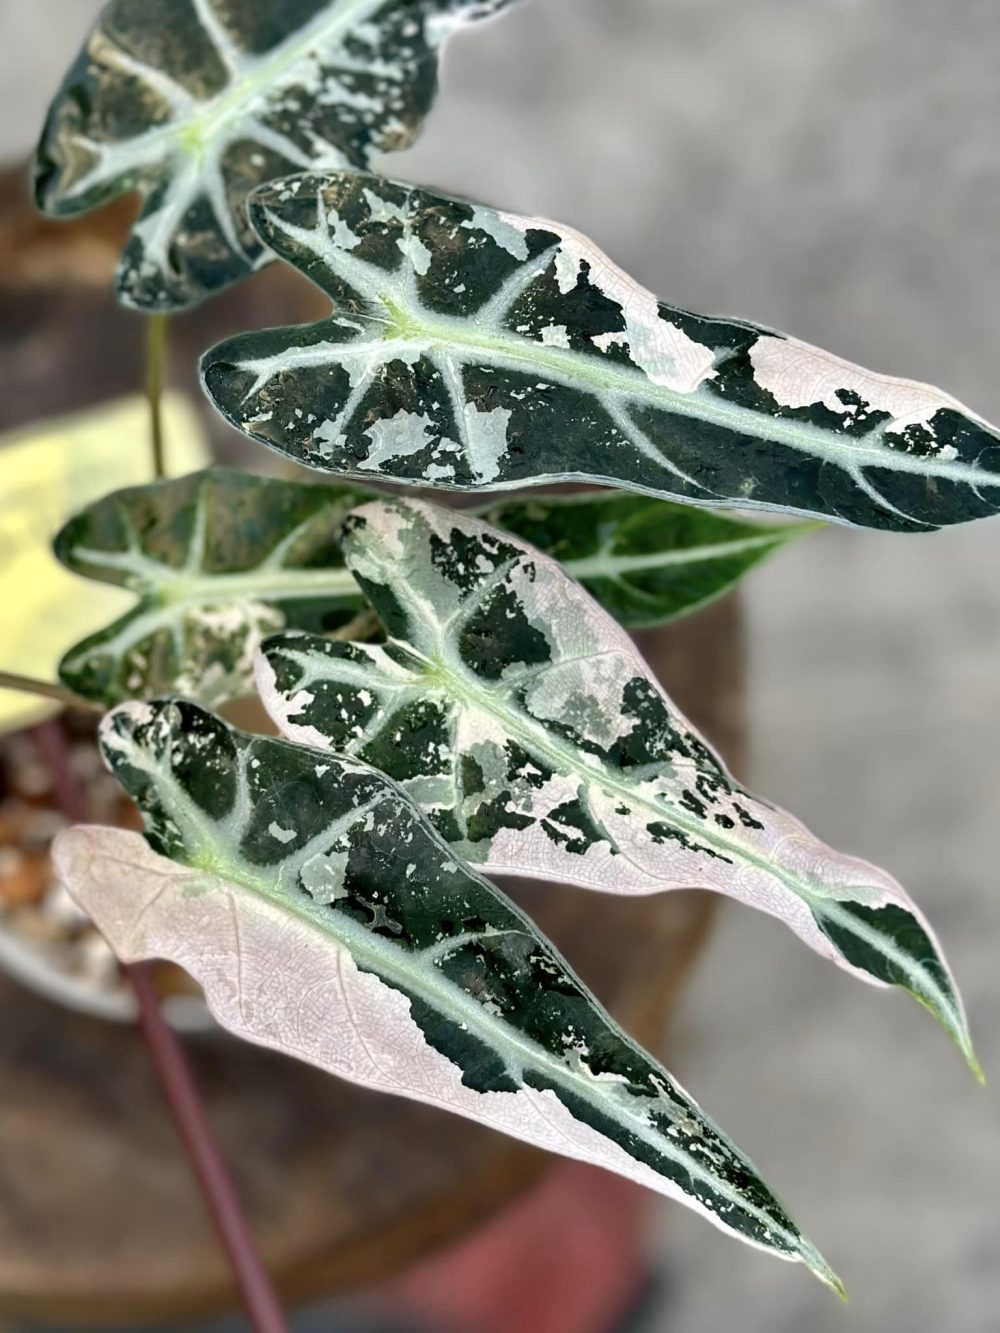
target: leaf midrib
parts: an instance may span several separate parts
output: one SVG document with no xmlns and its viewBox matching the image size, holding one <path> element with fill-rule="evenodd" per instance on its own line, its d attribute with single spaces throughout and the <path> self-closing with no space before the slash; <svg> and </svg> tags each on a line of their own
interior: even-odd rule
<svg viewBox="0 0 1000 1333">
<path fill-rule="evenodd" d="M 95 634 L 87 644 L 87 656 L 96 648 L 105 651 L 117 644 L 125 645 L 138 642 L 161 629 L 182 626 L 186 618 L 201 611 L 229 607 L 237 601 L 246 603 L 256 600 L 266 604 L 300 600 L 361 601 L 363 597 L 360 587 L 345 569 L 309 570 L 281 575 L 275 572 L 263 578 L 255 574 L 225 575 L 195 580 L 179 578 L 128 590 L 140 593 L 138 603 L 113 625 Z M 72 658 L 77 655 L 73 650 L 68 656 Z"/>
<path fill-rule="evenodd" d="M 788 874 L 784 868 L 754 853 L 751 849 L 686 816 L 674 806 L 663 806 L 637 793 L 629 783 L 615 779 L 602 763 L 594 768 L 579 763 L 577 752 L 551 736 L 541 725 L 529 722 L 521 711 L 509 713 L 445 650 L 432 662 L 426 658 L 432 678 L 437 675 L 444 690 L 460 703 L 482 710 L 521 743 L 525 749 L 550 762 L 554 769 L 577 776 L 581 782 L 592 782 L 680 828 L 715 849 L 727 852 L 775 879 L 804 901 L 818 924 L 817 911 L 895 964 L 903 974 L 924 979 L 925 988 L 939 998 L 938 1018 L 964 1051 L 968 1039 L 948 997 L 931 974 L 920 968 L 918 960 L 900 952 L 890 938 L 842 909 L 839 898 L 814 893 Z M 831 939 L 830 946 L 843 956 Z M 411 652 L 412 645 L 401 644 Z"/>
<path fill-rule="evenodd" d="M 241 52 L 243 65 L 253 71 L 217 94 L 195 115 L 176 121 L 176 137 L 189 138 L 196 144 L 203 144 L 217 137 L 228 122 L 242 118 L 248 106 L 267 85 L 276 81 L 283 72 L 305 57 L 312 48 L 334 40 L 348 30 L 365 12 L 377 9 L 384 0 L 340 0 L 325 17 L 321 13 L 300 32 L 289 37 L 273 51 L 258 57 Z"/>
<path fill-rule="evenodd" d="M 193 578 L 182 574 L 174 578 L 168 578 L 144 591 L 143 600 L 166 609 L 183 609 L 215 602 L 220 596 L 224 598 L 260 595 L 260 600 L 292 600 L 301 594 L 313 598 L 324 594 L 360 596 L 360 587 L 345 567 L 272 570 L 253 570 L 230 574 L 209 575 Z"/>
<path fill-rule="evenodd" d="M 617 576 L 676 566 L 703 563 L 779 545 L 798 533 L 799 529 L 789 529 L 789 534 L 770 532 L 765 534 L 676 549 L 666 552 L 651 552 L 635 555 L 601 552 L 574 560 L 560 561 L 564 569 L 578 580 Z"/>
<path fill-rule="evenodd" d="M 390 360 L 393 345 L 420 350 L 423 344 L 447 352 L 456 348 L 474 351 L 495 367 L 521 373 L 545 369 L 556 380 L 571 387 L 585 386 L 598 396 L 611 393 L 634 404 L 649 404 L 674 414 L 706 421 L 733 433 L 782 443 L 831 462 L 853 473 L 864 466 L 961 480 L 971 484 L 1000 486 L 1000 477 L 960 462 L 948 462 L 944 467 L 934 468 L 935 458 L 922 458 L 888 446 L 873 447 L 854 437 L 849 444 L 841 441 L 835 431 L 730 403 L 699 388 L 686 392 L 653 383 L 643 371 L 632 367 L 605 368 L 596 357 L 578 351 L 556 348 L 496 330 L 482 336 L 470 331 L 475 324 L 474 314 L 465 320 L 441 317 L 427 318 L 424 309 L 403 311 L 383 295 L 390 321 L 384 327 L 383 341 L 369 344 L 372 349 L 384 348 L 382 360 Z M 887 423 L 874 427 L 869 434 L 881 438 Z M 353 348 L 350 342 L 336 349 L 339 353 Z M 294 359 L 286 354 L 275 360 Z"/>
</svg>

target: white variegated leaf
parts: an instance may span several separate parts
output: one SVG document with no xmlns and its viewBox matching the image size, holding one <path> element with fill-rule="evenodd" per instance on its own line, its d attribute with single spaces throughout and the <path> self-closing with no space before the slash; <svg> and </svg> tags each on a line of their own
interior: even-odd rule
<svg viewBox="0 0 1000 1333">
<path fill-rule="evenodd" d="M 343 544 L 348 564 L 387 629 L 385 646 L 286 635 L 266 641 L 258 675 L 262 698 L 275 721 L 292 738 L 364 758 L 400 782 L 461 856 L 490 873 L 537 876 L 615 893 L 644 894 L 692 886 L 708 887 L 781 918 L 812 948 L 870 982 L 903 986 L 932 1011 L 976 1069 L 961 1000 L 930 928 L 903 890 L 887 872 L 825 846 L 791 816 L 744 791 L 664 694 L 625 632 L 553 561 L 482 521 L 417 502 L 404 500 L 367 503 L 346 519 Z"/>
<path fill-rule="evenodd" d="M 691 504 L 792 510 L 852 524 L 902 530 L 935 528 L 993 514 L 1000 508 L 1000 440 L 996 431 L 951 397 L 925 385 L 876 374 L 749 322 L 699 316 L 660 302 L 611 263 L 590 241 L 562 225 L 503 213 L 372 176 L 334 173 L 290 178 L 256 191 L 250 202 L 251 221 L 265 243 L 315 281 L 334 301 L 331 317 L 312 326 L 239 335 L 209 352 L 202 364 L 207 391 L 231 423 L 265 444 L 311 467 L 358 477 L 466 490 L 500 489 L 581 480 L 683 499 Z M 314 416 L 304 421 L 289 409 L 307 405 Z"/>
<path fill-rule="evenodd" d="M 244 203 L 251 189 L 290 170 L 366 166 L 374 152 L 402 149 L 412 141 L 435 97 L 439 46 L 451 31 L 467 21 L 496 12 L 512 0 L 109 0 L 53 102 L 36 155 L 36 198 L 42 210 L 61 217 L 83 212 L 136 189 L 144 202 L 118 271 L 118 294 L 125 303 L 144 309 L 174 310 L 191 304 L 258 267 L 269 258 L 246 221 Z"/>
<path fill-rule="evenodd" d="M 624 1034 L 530 921 L 494 887 L 461 865 L 396 785 L 370 767 L 282 741 L 242 735 L 191 703 L 126 704 L 105 719 L 101 740 L 109 764 L 145 814 L 148 840 L 127 831 L 79 827 L 58 836 L 57 867 L 67 886 L 125 961 L 164 956 L 198 979 L 218 1020 L 234 1032 L 372 1088 L 411 1097 L 471 1118 L 543 1148 L 610 1169 L 685 1203 L 731 1234 L 787 1259 L 802 1261 L 832 1286 L 836 1279 L 747 1160 L 654 1059 Z"/>
</svg>

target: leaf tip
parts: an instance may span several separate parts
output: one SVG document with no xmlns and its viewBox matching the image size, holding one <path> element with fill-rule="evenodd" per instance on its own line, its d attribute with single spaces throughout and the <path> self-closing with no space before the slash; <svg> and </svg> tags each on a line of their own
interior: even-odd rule
<svg viewBox="0 0 1000 1333">
<path fill-rule="evenodd" d="M 960 1051 L 977 1082 L 982 1086 L 986 1086 L 986 1077 L 974 1050 L 967 1020 L 960 1002 L 957 1002 L 954 1010 L 931 1002 L 929 998 L 911 989 L 909 993 L 931 1014 Z"/>
<path fill-rule="evenodd" d="M 971 1035 L 964 1019 L 960 1022 L 954 1024 L 947 1022 L 944 1016 L 934 1013 L 936 1017 L 962 1054 L 969 1069 L 980 1086 L 986 1087 L 986 1076 L 972 1045 Z"/>
<path fill-rule="evenodd" d="M 953 1025 L 942 1024 L 960 1050 L 968 1067 L 979 1085 L 985 1087 L 987 1082 L 985 1074 L 974 1049 L 967 1019 L 963 1008 L 959 1004 L 959 1012 L 956 1020 Z"/>
<path fill-rule="evenodd" d="M 964 1051 L 967 1062 L 974 1076 L 981 1087 L 987 1087 L 987 1079 L 984 1071 L 970 1043 Z"/>
<path fill-rule="evenodd" d="M 842 1281 L 811 1242 L 803 1240 L 801 1255 L 802 1260 L 813 1274 L 826 1286 L 834 1292 L 842 1302 L 847 1303 L 848 1299 L 846 1289 Z"/>
<path fill-rule="evenodd" d="M 954 1024 L 945 1023 L 941 1015 L 936 1015 L 962 1054 L 968 1067 L 979 1085 L 985 1087 L 987 1080 L 983 1069 L 974 1050 L 968 1025 L 963 1012 Z"/>
</svg>

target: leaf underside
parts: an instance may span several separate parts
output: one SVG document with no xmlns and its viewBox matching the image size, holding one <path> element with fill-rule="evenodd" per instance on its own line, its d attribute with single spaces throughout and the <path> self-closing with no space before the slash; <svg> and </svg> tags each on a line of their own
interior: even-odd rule
<svg viewBox="0 0 1000 1333">
<path fill-rule="evenodd" d="M 59 873 L 123 958 L 168 957 L 202 982 L 215 1015 L 238 1034 L 319 1065 L 355 1082 L 433 1103 L 551 1150 L 607 1167 L 688 1204 L 722 1228 L 782 1258 L 802 1260 L 829 1283 L 837 1281 L 748 1162 L 656 1061 L 623 1033 L 529 920 L 493 886 L 462 866 L 395 785 L 370 767 L 281 741 L 243 735 L 188 702 L 131 703 L 108 715 L 101 732 L 105 759 L 144 813 L 149 847 L 136 833 L 84 828 L 61 834 L 57 846 Z"/>
<path fill-rule="evenodd" d="M 55 539 L 55 553 L 66 567 L 86 577 L 127 587 L 138 596 L 136 608 L 72 648 L 60 665 L 60 679 L 80 696 L 110 705 L 128 698 L 175 692 L 212 704 L 251 693 L 254 653 L 264 635 L 289 627 L 326 633 L 347 623 L 365 605 L 358 586 L 345 568 L 339 537 L 345 513 L 368 495 L 356 488 L 287 482 L 218 469 L 117 492 L 90 506 L 68 522 Z"/>
<path fill-rule="evenodd" d="M 137 189 L 143 205 L 123 256 L 116 285 L 124 303 L 143 309 L 179 309 L 252 272 L 270 258 L 246 222 L 245 200 L 252 189 L 291 170 L 366 167 L 373 153 L 404 148 L 413 140 L 436 95 L 438 46 L 457 25 L 500 10 L 509 0 L 200 0 L 110 0 L 84 45 L 51 106 L 35 159 L 36 199 L 42 210 L 61 217 L 81 213 Z"/>
<path fill-rule="evenodd" d="M 338 484 L 288 482 L 220 469 L 117 491 L 86 508 L 66 524 L 54 542 L 60 562 L 79 575 L 131 589 L 137 596 L 136 608 L 73 647 L 61 662 L 60 677 L 77 695 L 108 705 L 173 692 L 212 705 L 253 692 L 253 654 L 264 636 L 289 628 L 325 633 L 339 629 L 366 606 L 361 590 L 343 562 L 339 533 L 346 513 L 373 493 Z M 647 497 L 600 494 L 506 502 L 488 511 L 490 518 L 556 556 L 625 625 L 661 624 L 727 591 L 742 574 L 803 530 L 803 525 L 778 527 L 742 522 Z"/>
<path fill-rule="evenodd" d="M 202 361 L 205 387 L 226 419 L 250 436 L 310 467 L 351 476 L 462 490 L 494 490 L 576 480 L 667 496 L 698 505 L 787 509 L 850 524 L 907 531 L 931 529 L 995 513 L 1000 503 L 1000 445 L 996 432 L 953 399 L 927 386 L 870 373 L 808 345 L 743 321 L 701 317 L 657 301 L 579 234 L 550 222 L 515 216 L 368 175 L 336 173 L 292 177 L 257 190 L 250 200 L 251 222 L 266 244 L 317 283 L 333 300 L 332 317 L 310 326 L 242 334 L 212 349 Z M 290 408 L 309 403 L 312 419 L 294 418 Z"/>
<path fill-rule="evenodd" d="M 962 1003 L 929 927 L 903 890 L 885 871 L 827 848 L 792 817 L 744 791 L 663 693 L 625 632 L 552 561 L 479 520 L 411 500 L 367 503 L 349 515 L 344 528 L 344 556 L 389 636 L 385 645 L 326 641 L 298 634 L 266 640 L 258 674 L 261 696 L 275 723 L 296 740 L 357 756 L 390 774 L 426 813 L 459 855 L 490 873 L 538 876 L 609 892 L 645 894 L 684 887 L 709 887 L 781 918 L 813 948 L 870 982 L 903 985 L 930 1009 L 972 1062 Z"/>
</svg>

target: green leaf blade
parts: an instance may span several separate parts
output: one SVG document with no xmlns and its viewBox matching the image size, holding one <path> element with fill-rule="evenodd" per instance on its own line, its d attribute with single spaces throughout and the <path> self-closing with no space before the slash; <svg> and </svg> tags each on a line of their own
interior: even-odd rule
<svg viewBox="0 0 1000 1333">
<path fill-rule="evenodd" d="M 246 222 L 244 204 L 251 189 L 290 170 L 365 167 L 375 152 L 405 148 L 415 137 L 436 95 L 438 47 L 456 26 L 498 11 L 513 0 L 298 0 L 281 4 L 252 0 L 234 6 L 219 0 L 110 0 L 68 73 L 50 109 L 36 154 L 35 187 L 38 207 L 56 217 L 82 213 L 136 189 L 144 203 L 122 259 L 116 287 L 123 303 L 145 310 L 176 310 L 195 303 L 268 262 L 269 257 Z"/>
<path fill-rule="evenodd" d="M 293 627 L 324 633 L 345 624 L 364 607 L 360 591 L 344 566 L 339 533 L 345 514 L 367 494 L 354 487 L 305 485 L 216 469 L 116 492 L 90 506 L 69 521 L 54 540 L 58 559 L 76 574 L 132 589 L 139 599 L 136 607 L 116 622 L 74 646 L 59 665 L 62 682 L 82 696 L 108 705 L 174 690 L 209 704 L 247 694 L 252 688 L 254 651 L 266 634 Z"/>
<path fill-rule="evenodd" d="M 527 918 L 489 883 L 461 866 L 393 783 L 368 767 L 281 741 L 242 735 L 192 704 L 169 702 L 127 705 L 108 716 L 102 734 L 107 762 L 145 813 L 148 840 L 117 830 L 76 829 L 60 835 L 56 856 L 65 881 L 123 958 L 169 957 L 201 981 L 217 1018 L 238 1034 L 304 1059 L 358 1083 L 436 1104 L 557 1152 L 609 1168 L 684 1202 L 730 1233 L 783 1258 L 804 1261 L 827 1282 L 836 1280 L 749 1163 L 657 1062 L 621 1031 Z"/>
<path fill-rule="evenodd" d="M 340 630 L 366 606 L 362 592 L 344 562 L 339 533 L 345 514 L 372 493 L 343 485 L 287 482 L 224 469 L 213 470 L 114 492 L 72 518 L 55 538 L 55 554 L 67 568 L 85 578 L 130 589 L 137 596 L 136 608 L 74 646 L 60 663 L 61 680 L 78 695 L 106 705 L 175 692 L 212 706 L 251 692 L 253 652 L 264 637 L 289 628 L 324 633 Z M 601 495 L 509 502 L 490 511 L 494 518 L 565 560 L 593 594 L 625 624 L 661 623 L 724 591 L 735 578 L 803 528 L 751 525 L 643 497 Z"/>
<path fill-rule="evenodd" d="M 639 628 L 660 625 L 701 608 L 727 592 L 769 555 L 818 526 L 811 524 L 764 525 L 640 495 L 602 493 L 570 496 L 549 496 L 500 502 L 481 511 L 483 519 L 513 534 L 557 561 L 624 627 Z"/>
<path fill-rule="evenodd" d="M 930 928 L 900 885 L 886 871 L 827 847 L 791 816 L 744 791 L 663 692 L 626 634 L 553 561 L 482 521 L 415 501 L 372 502 L 356 510 L 344 527 L 347 562 L 390 636 L 386 645 L 332 643 L 297 634 L 267 640 L 257 673 L 262 702 L 284 733 L 379 765 L 412 795 L 460 855 L 490 874 L 535 875 L 606 892 L 645 894 L 700 885 L 780 918 L 814 950 L 872 985 L 899 984 L 922 1000 L 973 1061 L 962 1002 Z"/>
<path fill-rule="evenodd" d="M 924 385 L 874 374 L 812 347 L 745 321 L 701 317 L 659 301 L 614 266 L 589 240 L 558 224 L 511 215 L 372 176 L 334 173 L 292 177 L 254 193 L 250 220 L 266 244 L 324 288 L 335 306 L 331 318 L 309 327 L 239 335 L 211 350 L 203 360 L 203 384 L 220 411 L 239 430 L 307 466 L 348 476 L 465 491 L 500 490 L 583 480 L 713 508 L 762 508 L 896 531 L 923 531 L 994 514 L 1000 507 L 1000 442 L 996 430 L 946 394 Z M 318 419 L 308 426 L 289 417 L 290 404 L 311 403 Z"/>
</svg>

